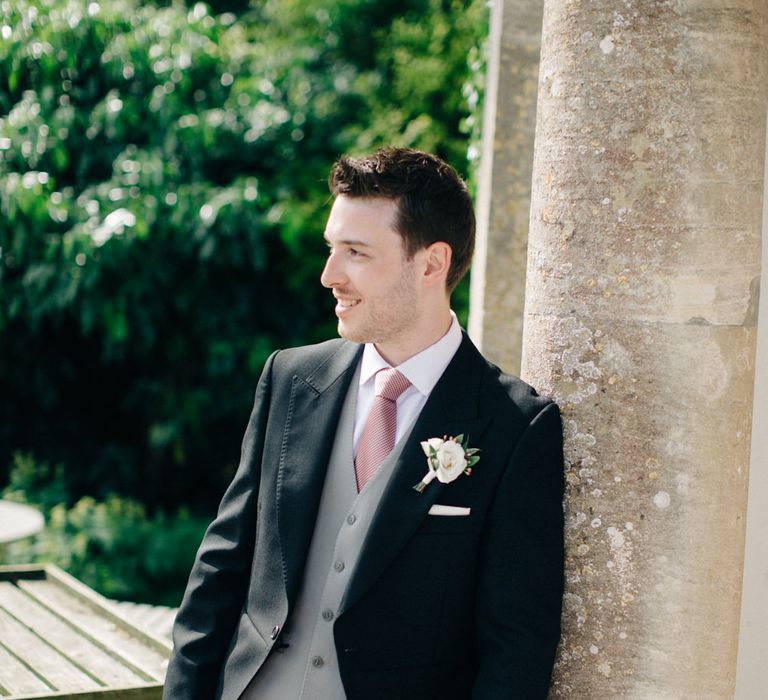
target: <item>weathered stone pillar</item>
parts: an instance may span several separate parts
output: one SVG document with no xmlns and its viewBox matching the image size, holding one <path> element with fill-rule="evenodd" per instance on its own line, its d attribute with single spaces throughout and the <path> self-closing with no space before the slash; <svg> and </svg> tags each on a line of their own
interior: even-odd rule
<svg viewBox="0 0 768 700">
<path fill-rule="evenodd" d="M 768 304 L 764 300 L 759 309 L 757 332 L 757 342 L 754 401 L 744 564 L 735 700 L 765 700 L 768 683 L 768 665 L 765 660 L 768 647 L 768 528 Z M 762 274 L 763 301 L 768 283 L 768 208 L 765 204 L 768 199 L 768 179 L 764 184 Z M 765 157 L 768 162 L 768 148 Z"/>
<path fill-rule="evenodd" d="M 509 372 L 519 374 L 521 353 L 526 264 L 541 28 L 543 0 L 494 0 L 491 12 L 488 66 L 484 108 L 483 141 L 477 208 L 478 220 L 477 252 L 472 267 L 469 332 L 488 358 Z"/>
<path fill-rule="evenodd" d="M 524 333 L 523 377 L 561 403 L 567 439 L 567 585 L 563 638 L 551 696 L 596 700 L 674 700 L 731 699 L 734 692 L 749 456 L 760 252 L 766 101 L 767 2 L 752 0 L 545 0 Z"/>
</svg>

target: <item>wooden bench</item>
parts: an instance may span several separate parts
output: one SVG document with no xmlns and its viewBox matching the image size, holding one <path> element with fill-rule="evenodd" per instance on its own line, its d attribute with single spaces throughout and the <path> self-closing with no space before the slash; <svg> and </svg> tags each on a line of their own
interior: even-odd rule
<svg viewBox="0 0 768 700">
<path fill-rule="evenodd" d="M 27 700 L 47 698 L 87 700 L 145 700 L 161 698 L 163 681 L 171 646 L 167 641 L 138 628 L 125 618 L 113 604 L 53 565 L 33 566 L 0 566 L 0 698 Z"/>
</svg>

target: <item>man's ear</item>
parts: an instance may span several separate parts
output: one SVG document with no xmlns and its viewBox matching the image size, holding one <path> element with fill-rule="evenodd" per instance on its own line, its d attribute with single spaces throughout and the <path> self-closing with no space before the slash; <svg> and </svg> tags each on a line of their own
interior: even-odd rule
<svg viewBox="0 0 768 700">
<path fill-rule="evenodd" d="M 424 250 L 425 256 L 424 255 L 425 262 L 423 280 L 425 286 L 431 286 L 440 285 L 445 286 L 452 259 L 452 250 L 449 244 L 442 241 L 438 241 L 431 244 Z"/>
</svg>

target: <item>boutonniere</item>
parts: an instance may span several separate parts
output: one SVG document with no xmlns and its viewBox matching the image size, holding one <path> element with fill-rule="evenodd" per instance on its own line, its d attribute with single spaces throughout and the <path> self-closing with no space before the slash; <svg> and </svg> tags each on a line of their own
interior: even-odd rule
<svg viewBox="0 0 768 700">
<path fill-rule="evenodd" d="M 413 487 L 417 492 L 422 493 L 427 485 L 436 477 L 441 482 L 446 484 L 451 482 L 463 473 L 469 475 L 472 467 L 479 461 L 478 448 L 468 448 L 466 437 L 462 434 L 455 437 L 431 438 L 420 443 L 426 456 L 429 469 L 427 473 L 419 483 Z"/>
</svg>

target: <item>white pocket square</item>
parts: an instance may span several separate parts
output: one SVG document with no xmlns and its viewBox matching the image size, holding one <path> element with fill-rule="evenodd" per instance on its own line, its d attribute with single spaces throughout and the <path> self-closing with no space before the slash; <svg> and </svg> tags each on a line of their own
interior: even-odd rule
<svg viewBox="0 0 768 700">
<path fill-rule="evenodd" d="M 471 509 L 468 507 L 462 507 L 437 504 L 431 506 L 428 512 L 429 515 L 446 516 L 466 516 L 470 515 Z"/>
</svg>

